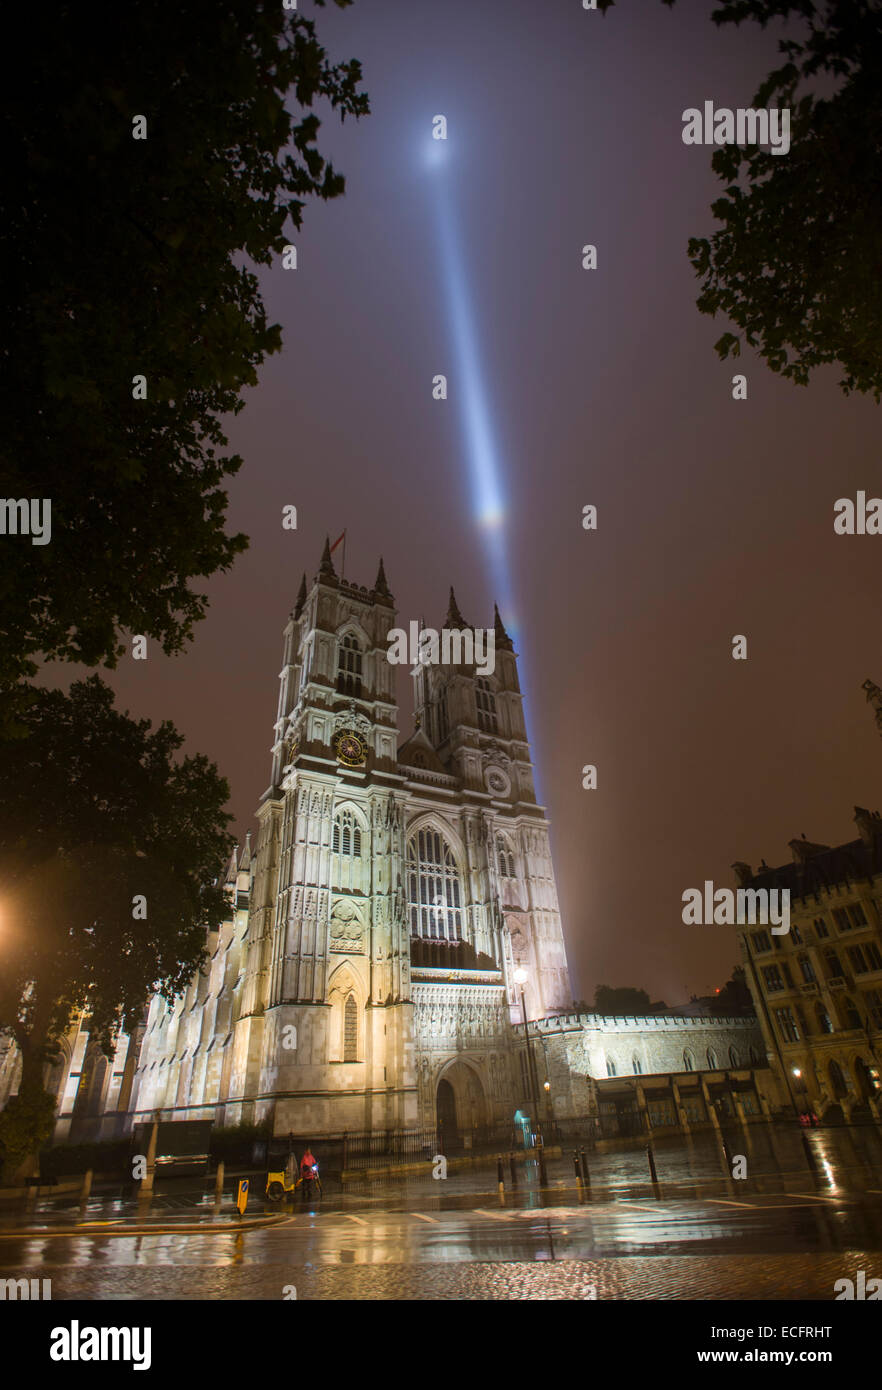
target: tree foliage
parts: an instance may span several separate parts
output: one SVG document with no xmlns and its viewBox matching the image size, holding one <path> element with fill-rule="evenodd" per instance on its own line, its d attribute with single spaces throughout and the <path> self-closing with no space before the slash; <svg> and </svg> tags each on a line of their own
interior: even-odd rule
<svg viewBox="0 0 882 1390">
<path fill-rule="evenodd" d="M 27 713 L 27 737 L 0 745 L 0 884 L 0 1028 L 12 1034 L 23 1053 L 23 1090 L 40 1086 L 41 1070 L 76 1010 L 88 1011 L 90 1033 L 109 1053 L 117 1028 L 131 1025 L 153 988 L 173 999 L 203 962 L 207 927 L 222 920 L 224 898 L 215 880 L 231 846 L 224 809 L 229 787 L 205 756 L 176 757 L 184 739 L 168 721 L 155 728 L 114 709 L 111 691 L 97 676 L 73 685 L 70 692 L 40 691 Z M 146 918 L 137 916 L 133 898 L 146 897 Z"/>
<path fill-rule="evenodd" d="M 803 386 L 818 367 L 834 366 L 841 372 L 840 389 L 882 397 L 882 7 L 875 0 L 730 0 L 715 7 L 711 16 L 717 25 L 791 20 L 792 36 L 778 42 L 783 62 L 768 74 L 751 100 L 755 108 L 774 107 L 791 110 L 791 146 L 787 155 L 774 155 L 758 146 L 723 145 L 713 156 L 712 167 L 726 188 L 711 208 L 722 227 L 710 236 L 689 239 L 688 255 L 702 286 L 696 305 L 704 314 L 726 314 L 741 333 L 725 332 L 714 346 L 721 359 L 740 355 L 742 342 L 756 350 L 772 370 Z"/>
<path fill-rule="evenodd" d="M 594 1010 L 597 1014 L 611 1016 L 636 1016 L 641 1017 L 657 1013 L 665 1009 L 666 1005 L 660 1001 L 650 1001 L 650 997 L 645 990 L 633 987 L 611 987 L 607 985 L 598 985 L 595 990 Z"/>
<path fill-rule="evenodd" d="M 153 637 L 167 653 L 181 649 L 207 602 L 191 581 L 228 568 L 247 538 L 226 533 L 224 480 L 238 470 L 242 459 L 226 453 L 222 416 L 237 413 L 265 355 L 280 350 L 281 328 L 268 322 L 253 264 L 269 266 L 286 245 L 285 226 L 299 228 L 306 199 L 338 197 L 345 183 L 315 145 L 320 124 L 312 106 L 325 101 L 343 117 L 367 112 L 358 62 L 330 63 L 312 22 L 281 4 L 240 0 L 137 0 L 111 6 L 82 0 L 54 5 L 49 21 L 40 6 L 17 7 L 15 42 L 7 44 L 0 132 L 6 156 L 0 238 L 4 271 L 0 300 L 5 329 L 0 378 L 0 493 L 52 499 L 52 536 L 47 546 L 6 536 L 0 573 L 0 683 L 34 674 L 34 656 L 114 666 L 125 630 Z M 147 399 L 133 399 L 133 376 L 147 376 Z M 145 116 L 147 139 L 132 138 L 137 116 Z"/>
</svg>

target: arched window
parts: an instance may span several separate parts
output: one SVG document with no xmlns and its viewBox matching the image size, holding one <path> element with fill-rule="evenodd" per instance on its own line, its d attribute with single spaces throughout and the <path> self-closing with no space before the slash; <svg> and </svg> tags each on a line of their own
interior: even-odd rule
<svg viewBox="0 0 882 1390">
<path fill-rule="evenodd" d="M 749 1060 L 751 1065 L 754 1066 L 758 1065 L 759 1059 L 755 1048 L 751 1045 L 749 1048 Z"/>
<path fill-rule="evenodd" d="M 500 877 L 515 878 L 514 860 L 513 856 L 504 838 L 500 834 L 496 841 L 498 869 Z"/>
<path fill-rule="evenodd" d="M 709 1070 L 717 1070 L 718 1068 L 717 1057 L 715 1051 L 712 1047 L 708 1047 L 706 1053 L 707 1062 Z"/>
<path fill-rule="evenodd" d="M 449 844 L 439 831 L 427 826 L 407 841 L 407 869 L 411 935 L 426 939 L 457 941 L 462 940 L 462 918 L 463 896 L 458 867 Z"/>
<path fill-rule="evenodd" d="M 828 1068 L 829 1077 L 834 1099 L 838 1100 L 843 1098 L 849 1093 L 849 1088 L 842 1070 L 838 1062 L 835 1059 L 830 1061 Z"/>
<path fill-rule="evenodd" d="M 729 1046 L 729 1059 L 730 1065 L 734 1068 L 740 1067 L 740 1057 L 738 1051 L 734 1046 Z"/>
<path fill-rule="evenodd" d="M 361 859 L 362 853 L 362 831 L 352 810 L 347 808 L 336 813 L 333 824 L 332 835 L 332 887 L 363 892 Z"/>
<path fill-rule="evenodd" d="M 843 1001 L 843 1007 L 848 1029 L 860 1029 L 862 1025 L 861 1017 L 857 1009 L 853 1000 L 847 995 Z"/>
<path fill-rule="evenodd" d="M 607 1073 L 608 1077 L 614 1077 L 617 1075 L 616 1064 L 611 1058 L 608 1058 L 606 1063 Z"/>
<path fill-rule="evenodd" d="M 498 730 L 495 695 L 486 677 L 478 677 L 475 683 L 478 720 L 479 727 L 482 731 L 496 734 Z"/>
<path fill-rule="evenodd" d="M 642 1062 L 636 1054 L 632 1058 L 632 1071 L 634 1075 L 642 1075 Z"/>
<path fill-rule="evenodd" d="M 823 1005 L 819 1001 L 816 1005 L 816 1018 L 820 1032 L 824 1034 L 831 1034 L 834 1030 L 830 1018 Z"/>
<path fill-rule="evenodd" d="M 338 692 L 357 698 L 361 698 L 362 688 L 362 652 L 358 641 L 354 635 L 348 633 L 340 642 L 338 658 L 337 687 Z"/>
<path fill-rule="evenodd" d="M 344 1062 L 354 1062 L 358 1060 L 358 1013 L 357 1004 L 354 994 L 350 993 L 346 1000 L 344 1008 L 344 1039 L 343 1058 Z"/>
<path fill-rule="evenodd" d="M 684 1049 L 683 1056 L 684 1070 L 688 1072 L 694 1071 L 694 1056 L 689 1048 Z"/>
</svg>

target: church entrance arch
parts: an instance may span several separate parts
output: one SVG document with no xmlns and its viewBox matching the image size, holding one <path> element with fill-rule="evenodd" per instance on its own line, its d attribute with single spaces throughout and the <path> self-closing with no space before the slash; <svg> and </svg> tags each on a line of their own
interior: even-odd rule
<svg viewBox="0 0 882 1390">
<path fill-rule="evenodd" d="M 438 1082 L 436 1097 L 436 1110 L 438 1127 L 442 1139 L 447 1141 L 445 1152 L 457 1147 L 471 1147 L 471 1138 L 475 1130 L 487 1124 L 489 1119 L 484 1087 L 478 1070 L 459 1059 L 446 1067 Z"/>
</svg>

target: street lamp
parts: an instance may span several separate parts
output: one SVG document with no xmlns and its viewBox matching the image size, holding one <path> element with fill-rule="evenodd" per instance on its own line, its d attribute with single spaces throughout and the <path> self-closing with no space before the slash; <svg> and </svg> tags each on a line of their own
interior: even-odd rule
<svg viewBox="0 0 882 1390">
<path fill-rule="evenodd" d="M 520 988 L 521 1001 L 531 1089 L 531 1095 L 534 1109 L 540 1176 L 540 1180 L 544 1185 L 547 1181 L 545 1171 L 541 1122 L 539 1116 L 539 1102 L 537 1077 L 531 1037 L 527 1017 L 524 987 L 528 979 L 527 972 L 519 966 L 514 972 L 514 981 Z M 550 1089 L 549 1083 L 545 1088 Z"/>
</svg>

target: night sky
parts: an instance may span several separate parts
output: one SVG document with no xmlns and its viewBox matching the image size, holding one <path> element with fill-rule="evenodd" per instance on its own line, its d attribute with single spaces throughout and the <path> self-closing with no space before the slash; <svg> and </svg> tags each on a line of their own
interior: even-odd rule
<svg viewBox="0 0 882 1390">
<path fill-rule="evenodd" d="M 231 485 L 229 527 L 250 534 L 251 550 L 210 586 L 211 611 L 185 656 L 125 662 L 109 679 L 132 714 L 172 719 L 230 781 L 236 830 L 243 836 L 268 780 L 283 629 L 303 571 L 315 575 L 324 538 L 347 529 L 346 578 L 371 586 L 381 552 L 403 627 L 413 617 L 441 627 L 450 584 L 469 623 L 491 625 L 494 598 L 515 630 L 538 786 L 552 824 L 552 845 L 575 998 L 591 998 L 596 984 L 636 985 L 671 1004 L 722 985 L 739 957 L 731 928 L 683 926 L 681 893 L 707 879 L 732 886 L 732 861 L 786 863 L 794 836 L 835 844 L 854 837 L 854 803 L 876 808 L 881 749 L 860 683 L 881 677 L 876 538 L 833 535 L 834 500 L 878 489 L 878 407 L 840 394 L 834 369 L 802 389 L 774 376 L 754 354 L 721 364 L 711 346 L 730 324 L 699 315 L 687 239 L 713 232 L 711 151 L 682 144 L 682 110 L 704 102 L 745 107 L 776 57 L 774 32 L 713 26 L 708 4 L 624 0 L 604 17 L 571 0 L 360 1 L 344 12 L 303 3 L 334 58 L 360 58 L 373 113 L 358 124 L 324 118 L 318 145 L 348 180 L 344 198 L 306 207 L 297 270 L 260 273 L 270 316 L 284 326 L 285 350 L 267 362 L 229 436 L 246 463 Z M 502 537 L 512 592 L 500 594 L 474 485 L 463 377 L 468 372 L 450 310 L 458 294 L 466 305 L 504 506 Z M 439 238 L 439 177 L 460 253 L 458 286 Z M 448 117 L 447 164 L 431 167 L 431 120 Z M 401 737 L 411 730 L 409 677 L 401 676 Z M 748 401 L 732 401 L 731 376 L 748 374 Z M 732 635 L 747 635 L 748 661 L 731 660 Z M 582 530 L 582 507 L 598 506 L 599 531 Z M 583 244 L 597 244 L 598 270 L 581 269 Z M 582 790 L 582 765 L 597 764 L 598 790 Z M 431 399 L 435 373 L 448 375 L 448 401 Z M 294 503 L 300 529 L 282 530 L 282 506 Z"/>
</svg>

